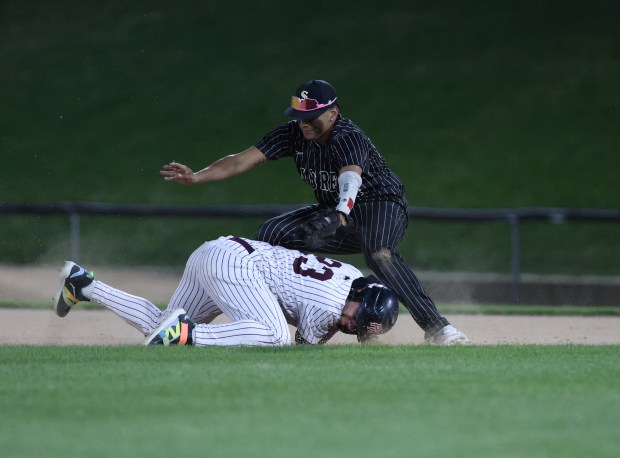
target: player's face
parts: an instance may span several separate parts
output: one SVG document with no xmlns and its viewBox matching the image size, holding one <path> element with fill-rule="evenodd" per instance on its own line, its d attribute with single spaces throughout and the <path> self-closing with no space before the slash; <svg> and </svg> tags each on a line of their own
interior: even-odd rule
<svg viewBox="0 0 620 458">
<path fill-rule="evenodd" d="M 356 333 L 356 315 L 357 311 L 360 306 L 360 302 L 354 301 L 347 301 L 344 306 L 338 323 L 339 328 L 347 330 L 352 333 Z"/>
<path fill-rule="evenodd" d="M 310 140 L 315 140 L 321 143 L 326 141 L 337 116 L 337 111 L 334 109 L 330 109 L 319 116 L 315 118 L 299 120 L 299 127 L 305 139 Z"/>
</svg>

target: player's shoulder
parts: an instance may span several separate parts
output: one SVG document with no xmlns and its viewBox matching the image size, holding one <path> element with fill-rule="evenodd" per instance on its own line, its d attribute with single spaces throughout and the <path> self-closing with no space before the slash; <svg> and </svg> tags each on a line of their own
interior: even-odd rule
<svg viewBox="0 0 620 458">
<path fill-rule="evenodd" d="M 267 137 L 273 136 L 290 135 L 294 134 L 296 125 L 296 121 L 292 120 L 279 125 L 271 130 L 266 136 Z"/>
<path fill-rule="evenodd" d="M 354 134 L 363 133 L 362 129 L 353 122 L 352 120 L 341 115 L 339 115 L 334 127 L 334 133 L 340 135 L 349 135 Z"/>
<path fill-rule="evenodd" d="M 365 141 L 369 139 L 362 129 L 357 126 L 354 122 L 347 118 L 340 116 L 337 123 L 334 127 L 332 135 L 332 142 L 337 144 L 353 139 L 357 141 Z"/>
<path fill-rule="evenodd" d="M 283 126 L 282 127 L 292 131 L 296 130 L 298 121 L 296 120 L 290 120 L 281 125 Z"/>
</svg>

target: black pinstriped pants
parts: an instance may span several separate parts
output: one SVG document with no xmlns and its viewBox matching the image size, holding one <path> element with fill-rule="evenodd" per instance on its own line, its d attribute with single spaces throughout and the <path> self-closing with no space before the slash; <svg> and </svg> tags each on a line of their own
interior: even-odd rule
<svg viewBox="0 0 620 458">
<path fill-rule="evenodd" d="M 392 289 L 409 311 L 416 322 L 423 330 L 433 332 L 448 324 L 447 320 L 439 314 L 434 303 L 424 290 L 413 271 L 407 266 L 398 253 L 396 248 L 403 236 L 408 224 L 408 216 L 406 210 L 396 203 L 387 201 L 357 202 L 350 215 L 355 228 L 340 228 L 331 242 L 320 250 L 324 254 L 350 254 L 363 253 L 368 266 L 382 282 Z M 273 218 L 263 222 L 254 239 L 303 251 L 308 251 L 301 240 L 294 237 L 295 230 L 325 208 L 318 203 Z"/>
</svg>

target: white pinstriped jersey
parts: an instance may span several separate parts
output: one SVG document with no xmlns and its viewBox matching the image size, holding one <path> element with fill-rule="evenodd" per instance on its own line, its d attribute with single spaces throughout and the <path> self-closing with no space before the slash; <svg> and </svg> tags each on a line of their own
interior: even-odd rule
<svg viewBox="0 0 620 458">
<path fill-rule="evenodd" d="M 145 334 L 150 334 L 170 312 L 182 307 L 197 325 L 194 329 L 194 345 L 287 345 L 292 342 L 288 324 L 296 326 L 299 333 L 308 343 L 316 344 L 331 336 L 340 317 L 353 280 L 362 276 L 361 272 L 353 266 L 329 259 L 318 257 L 262 242 L 229 236 L 206 242 L 196 249 L 189 258 L 181 280 L 164 312 L 146 299 L 132 295 L 95 280 L 91 300 L 108 308 Z M 211 325 L 212 319 L 223 312 L 231 322 Z"/>
<path fill-rule="evenodd" d="M 245 239 L 241 239 L 260 255 L 261 259 L 259 268 L 270 290 L 277 298 L 288 322 L 296 327 L 303 338 L 310 343 L 317 344 L 337 324 L 353 281 L 363 275 L 358 269 L 351 265 L 327 258 L 317 257 L 312 254 L 307 254 L 262 242 Z M 229 239 L 226 237 L 220 237 L 217 242 Z"/>
</svg>

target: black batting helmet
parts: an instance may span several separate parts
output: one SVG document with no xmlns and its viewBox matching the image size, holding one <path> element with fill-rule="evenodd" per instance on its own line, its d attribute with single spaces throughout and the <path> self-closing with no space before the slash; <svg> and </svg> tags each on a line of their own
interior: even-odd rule
<svg viewBox="0 0 620 458">
<path fill-rule="evenodd" d="M 397 320 L 399 311 L 399 302 L 396 294 L 387 287 L 379 283 L 370 283 L 360 291 L 356 292 L 355 296 L 360 299 L 360 306 L 356 314 L 356 333 L 360 341 L 366 340 L 369 336 L 382 334 L 388 331 L 393 327 Z"/>
</svg>

